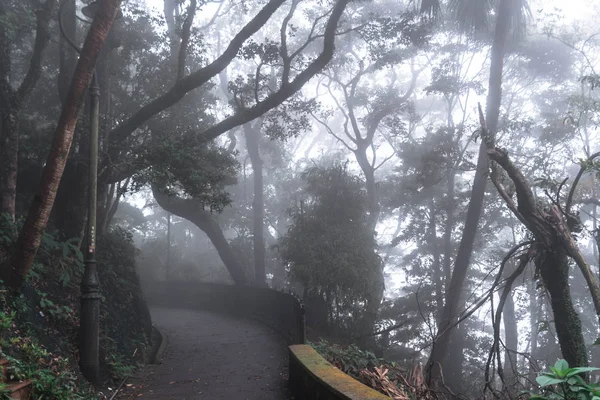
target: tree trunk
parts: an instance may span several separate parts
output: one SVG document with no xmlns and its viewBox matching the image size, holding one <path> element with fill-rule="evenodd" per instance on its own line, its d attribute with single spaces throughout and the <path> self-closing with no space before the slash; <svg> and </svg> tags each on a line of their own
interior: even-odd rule
<svg viewBox="0 0 600 400">
<path fill-rule="evenodd" d="M 429 205 L 429 231 L 431 251 L 433 259 L 432 267 L 433 271 L 432 272 L 434 280 L 435 300 L 435 306 L 436 312 L 435 316 L 436 320 L 439 324 L 443 309 L 443 287 L 442 268 L 440 258 L 440 253 L 438 243 L 436 222 L 435 205 L 433 198 L 431 198 Z"/>
<path fill-rule="evenodd" d="M 69 87 L 77 60 L 75 50 L 69 44 L 61 33 L 59 36 L 59 62 L 58 87 L 58 91 L 61 104 L 64 105 Z M 75 0 L 60 0 L 62 25 L 65 35 L 77 43 L 76 12 Z"/>
<path fill-rule="evenodd" d="M 14 222 L 15 218 L 16 206 L 19 136 L 19 114 L 24 103 L 31 93 L 41 75 L 43 53 L 48 44 L 49 38 L 48 25 L 57 0 L 46 0 L 39 9 L 35 10 L 36 16 L 36 31 L 32 54 L 27 71 L 19 87 L 15 90 L 11 81 L 11 45 L 5 22 L 0 25 L 0 213 L 7 213 Z M 0 2 L 0 17 L 6 16 L 6 2 Z"/>
<path fill-rule="evenodd" d="M 504 357 L 505 357 L 503 369 L 504 375 L 504 387 L 512 398 L 517 394 L 516 389 L 516 385 L 518 382 L 518 364 L 517 360 L 518 340 L 518 333 L 514 301 L 511 293 L 509 293 L 506 299 L 502 313 L 505 333 L 505 345 L 506 349 Z"/>
<path fill-rule="evenodd" d="M 171 263 L 171 218 L 172 214 L 168 211 L 167 220 L 167 251 L 166 258 L 165 277 L 165 281 L 169 281 L 172 274 Z"/>
<path fill-rule="evenodd" d="M 502 74 L 506 39 L 508 35 L 511 12 L 512 0 L 500 0 L 498 7 L 498 13 L 496 23 L 494 40 L 492 46 L 488 97 L 486 118 L 487 128 L 490 138 L 482 138 L 479 150 L 477 166 L 463 233 L 455 261 L 455 265 L 446 296 L 446 302 L 440 324 L 438 328 L 438 337 L 430 355 L 426 369 L 426 381 L 430 385 L 440 381 L 440 367 L 444 368 L 444 359 L 448 351 L 452 333 L 451 327 L 457 317 L 457 313 L 463 301 L 463 288 L 468 269 L 481 214 L 487 181 L 489 165 L 486 142 L 492 140 L 497 130 L 501 101 Z"/>
<path fill-rule="evenodd" d="M 448 358 L 445 365 L 444 374 L 444 379 L 447 386 L 452 388 L 457 393 L 464 393 L 465 389 L 463 377 L 464 363 L 465 359 L 464 350 L 467 344 L 468 330 L 464 321 L 456 327 L 456 335 L 453 335 L 450 348 L 448 354 Z"/>
<path fill-rule="evenodd" d="M 453 251 L 452 234 L 455 222 L 455 215 L 454 217 L 455 209 L 455 180 L 456 172 L 452 169 L 447 176 L 447 186 L 446 191 L 447 195 L 446 202 L 446 220 L 444 228 L 444 261 L 443 265 L 444 279 L 444 292 L 447 293 L 451 279 L 452 271 L 452 255 Z M 437 318 L 441 318 L 441 314 Z"/>
<path fill-rule="evenodd" d="M 530 338 L 531 342 L 530 349 L 530 356 L 533 361 L 538 359 L 537 351 L 538 353 L 538 325 L 540 309 L 538 305 L 537 288 L 537 282 L 532 278 L 529 288 L 530 304 L 529 302 L 530 324 Z M 533 388 L 537 372 L 534 364 L 530 360 L 528 372 L 528 383 L 531 385 L 530 389 Z"/>
<path fill-rule="evenodd" d="M 375 289 L 368 294 L 361 330 L 363 335 L 368 335 L 370 336 L 363 336 L 363 339 L 372 342 L 365 342 L 361 345 L 371 348 L 374 346 L 373 339 L 369 334 L 373 332 L 385 291 L 384 266 L 383 262 L 378 265 L 373 267 L 372 276 Z M 367 193 L 369 214 L 368 223 L 370 229 L 376 236 L 376 226 L 379 219 L 380 211 L 379 201 L 374 174 L 375 170 L 368 160 L 366 152 L 367 146 L 360 146 L 354 151 L 356 159 L 365 177 Z"/>
<path fill-rule="evenodd" d="M 20 290 L 21 286 L 31 267 L 40 244 L 43 233 L 46 228 L 70 149 L 77 120 L 82 107 L 84 97 L 87 88 L 91 81 L 95 64 L 116 15 L 121 0 L 103 0 L 87 35 L 74 75 L 68 94 L 55 131 L 54 137 L 43 173 L 39 191 L 32 201 L 25 223 L 19 235 L 11 262 L 10 268 L 2 268 L 2 277 L 9 288 L 16 291 Z"/>
<path fill-rule="evenodd" d="M 88 153 L 89 139 L 89 134 L 84 133 L 80 133 L 79 145 L 75 155 L 73 153 L 67 161 L 63 176 L 61 180 L 57 194 L 53 219 L 57 228 L 67 239 L 76 238 L 82 239 L 84 234 L 87 217 L 87 200 L 88 184 L 87 159 L 84 155 Z"/>
<path fill-rule="evenodd" d="M 563 358 L 568 362 L 571 367 L 588 367 L 588 359 L 579 316 L 573 305 L 569 284 L 569 269 L 568 256 L 560 249 L 561 245 L 557 242 L 555 247 L 549 247 L 540 252 L 536 258 L 535 262 L 540 271 L 544 285 L 550 295 L 551 305 L 554 317 L 554 323 Z"/>
<path fill-rule="evenodd" d="M 18 115 L 20 110 L 13 105 L 8 105 L 0 104 L 2 110 L 0 112 L 1 121 L 0 136 L 0 213 L 7 213 L 13 221 L 15 220 L 16 210 L 17 176 L 18 159 L 19 137 L 18 131 L 19 119 Z"/>
<path fill-rule="evenodd" d="M 242 264 L 235 255 L 221 228 L 210 212 L 204 210 L 202 205 L 191 199 L 182 199 L 162 193 L 158 188 L 153 186 L 153 194 L 158 204 L 167 211 L 191 222 L 204 232 L 205 232 L 216 249 L 220 257 L 235 283 L 239 285 L 249 285 L 249 279 Z"/>
<path fill-rule="evenodd" d="M 249 123 L 243 125 L 244 128 L 248 153 L 253 171 L 253 201 L 252 205 L 253 215 L 253 239 L 254 265 L 255 275 L 254 280 L 256 286 L 266 286 L 265 249 L 264 228 L 265 230 L 264 220 L 265 216 L 264 207 L 263 166 L 263 162 L 260 156 L 259 146 L 260 140 L 260 133 L 259 128 L 261 124 L 260 118 L 253 126 Z"/>
</svg>

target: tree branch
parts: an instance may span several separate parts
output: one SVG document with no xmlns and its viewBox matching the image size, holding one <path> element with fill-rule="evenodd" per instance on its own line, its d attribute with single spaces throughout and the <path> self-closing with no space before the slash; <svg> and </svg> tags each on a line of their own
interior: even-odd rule
<svg viewBox="0 0 600 400">
<path fill-rule="evenodd" d="M 311 78 L 322 70 L 329 62 L 333 56 L 337 25 L 349 1 L 350 0 L 338 0 L 334 7 L 326 27 L 324 38 L 323 50 L 315 60 L 311 63 L 288 84 L 282 84 L 279 90 L 271 94 L 261 102 L 248 109 L 233 115 L 200 133 L 199 137 L 201 141 L 209 141 L 214 139 L 223 133 L 235 127 L 250 121 L 262 115 L 283 103 L 287 99 L 301 89 Z"/>
<path fill-rule="evenodd" d="M 289 83 L 289 74 L 291 63 L 292 58 L 288 55 L 287 40 L 287 30 L 289 22 L 293 16 L 299 2 L 299 0 L 293 0 L 290 9 L 288 13 L 284 19 L 280 31 L 280 41 L 281 39 L 280 55 L 283 61 L 282 85 L 285 85 Z"/>
<path fill-rule="evenodd" d="M 123 122 L 113 129 L 109 136 L 113 144 L 118 143 L 123 141 L 141 125 L 154 115 L 170 107 L 179 101 L 189 92 L 206 83 L 224 69 L 236 56 L 244 42 L 259 30 L 271 17 L 286 0 L 270 0 L 252 20 L 245 25 L 231 41 L 225 51 L 215 60 L 210 64 L 183 78 L 176 82 L 174 86 L 168 91 L 162 95 L 156 98 L 136 112 L 133 116 Z"/>
<path fill-rule="evenodd" d="M 527 218 L 527 216 L 535 212 L 536 208 L 536 203 L 534 195 L 526 178 L 519 169 L 512 162 L 508 157 L 508 154 L 504 151 L 498 148 L 488 148 L 487 152 L 489 157 L 500 165 L 507 173 L 515 185 L 518 202 L 518 210 L 523 217 Z"/>
<path fill-rule="evenodd" d="M 573 200 L 574 193 L 581 178 L 586 170 L 585 166 L 581 166 L 581 167 L 570 189 L 565 208 L 565 212 L 569 215 L 571 211 L 571 208 Z M 587 162 L 593 162 L 594 159 L 600 156 L 600 152 L 596 152 L 588 158 Z"/>
<path fill-rule="evenodd" d="M 35 41 L 31 58 L 28 70 L 21 84 L 16 93 L 16 101 L 20 103 L 30 94 L 40 77 L 41 73 L 41 66 L 43 57 L 43 53 L 49 41 L 49 34 L 48 30 L 49 22 L 57 0 L 46 0 L 41 9 L 36 11 L 36 28 Z"/>
<path fill-rule="evenodd" d="M 528 257 L 521 258 L 521 260 L 516 270 L 506 279 L 496 312 L 494 316 L 493 327 L 494 332 L 493 339 L 493 343 L 489 354 L 487 364 L 486 362 L 485 376 L 486 388 L 490 382 L 489 376 L 491 360 L 494 352 L 499 353 L 500 329 L 501 318 L 505 302 L 510 294 L 514 282 L 523 272 L 529 261 L 530 261 Z M 498 355 L 498 373 L 503 383 L 504 383 L 504 379 L 501 362 Z"/>
<path fill-rule="evenodd" d="M 187 13 L 186 19 L 183 25 L 182 32 L 180 47 L 178 57 L 177 77 L 177 81 L 181 80 L 185 73 L 185 66 L 189 41 L 190 37 L 192 24 L 195 16 L 197 4 L 197 0 L 190 0 L 190 4 L 188 8 Z"/>
</svg>

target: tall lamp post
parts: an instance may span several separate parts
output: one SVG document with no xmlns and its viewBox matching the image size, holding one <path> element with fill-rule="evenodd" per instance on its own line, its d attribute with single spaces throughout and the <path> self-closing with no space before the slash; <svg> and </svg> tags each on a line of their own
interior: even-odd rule
<svg viewBox="0 0 600 400">
<path fill-rule="evenodd" d="M 86 233 L 85 258 L 85 268 L 80 287 L 81 297 L 79 340 L 79 363 L 81 371 L 84 377 L 93 384 L 99 384 L 100 379 L 99 362 L 99 326 L 100 302 L 101 298 L 97 271 L 96 250 L 96 226 L 97 192 L 98 148 L 99 107 L 100 91 L 96 71 L 94 71 L 91 85 L 89 89 L 90 101 L 90 124 L 88 174 L 88 213 Z M 80 50 L 73 40 L 65 34 L 62 22 L 63 6 L 68 2 L 64 1 L 59 11 L 59 22 L 61 34 L 76 52 L 80 54 Z M 82 8 L 82 13 L 90 20 L 84 22 L 91 23 L 99 5 L 97 0 Z M 121 16 L 120 11 L 117 18 Z"/>
</svg>

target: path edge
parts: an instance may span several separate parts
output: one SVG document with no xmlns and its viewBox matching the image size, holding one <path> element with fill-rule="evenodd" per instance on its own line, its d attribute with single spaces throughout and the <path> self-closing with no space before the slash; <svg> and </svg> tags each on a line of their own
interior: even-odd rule
<svg viewBox="0 0 600 400">
<path fill-rule="evenodd" d="M 160 343 L 158 347 L 149 360 L 149 364 L 160 364 L 160 360 L 161 360 L 165 352 L 168 341 L 167 336 L 160 331 L 157 327 L 153 325 L 153 329 L 154 331 L 160 339 Z"/>
</svg>

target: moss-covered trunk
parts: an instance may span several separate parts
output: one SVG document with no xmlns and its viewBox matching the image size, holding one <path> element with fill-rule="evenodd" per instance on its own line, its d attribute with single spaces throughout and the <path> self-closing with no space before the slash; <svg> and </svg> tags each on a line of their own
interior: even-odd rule
<svg viewBox="0 0 600 400">
<path fill-rule="evenodd" d="M 547 250 L 537 256 L 535 262 L 540 271 L 543 282 L 550 296 L 555 325 L 557 336 L 563 357 L 568 362 L 570 366 L 577 366 L 582 367 L 588 365 L 588 359 L 579 316 L 573 304 L 569 286 L 569 272 L 568 257 L 563 251 L 557 250 Z M 560 248 L 557 244 L 556 248 Z"/>
</svg>

